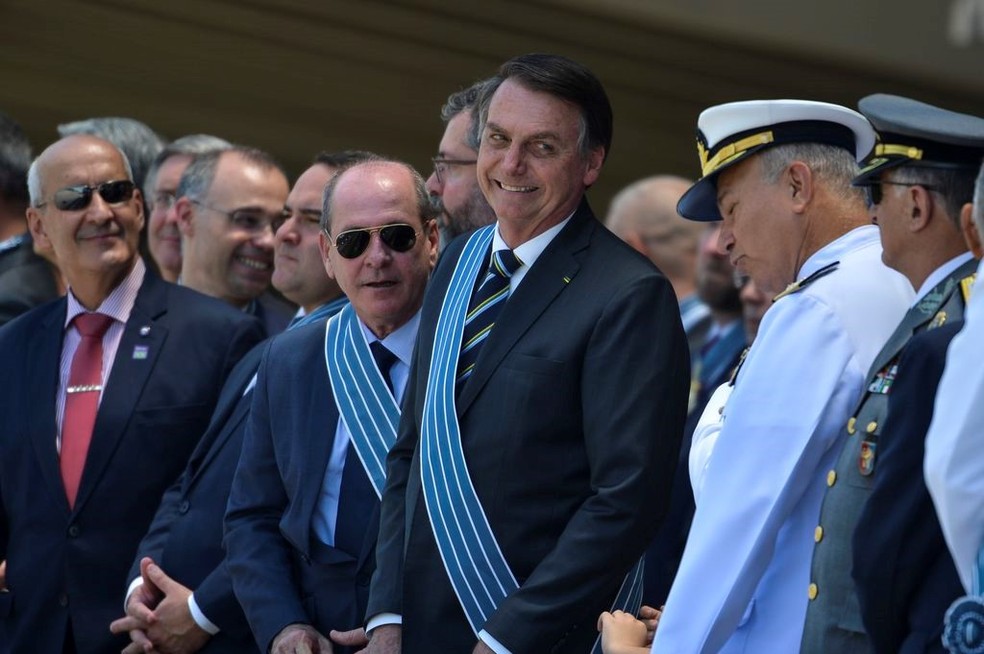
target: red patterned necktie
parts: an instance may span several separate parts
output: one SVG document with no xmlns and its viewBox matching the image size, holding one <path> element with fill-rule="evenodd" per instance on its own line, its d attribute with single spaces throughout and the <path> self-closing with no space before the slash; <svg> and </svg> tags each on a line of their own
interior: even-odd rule
<svg viewBox="0 0 984 654">
<path fill-rule="evenodd" d="M 102 388 L 102 378 L 103 336 L 114 320 L 109 316 L 96 313 L 85 313 L 75 317 L 73 323 L 81 336 L 81 340 L 73 356 L 65 400 L 62 431 L 60 465 L 62 477 L 70 507 L 74 507 L 85 461 L 90 444 Z"/>
</svg>

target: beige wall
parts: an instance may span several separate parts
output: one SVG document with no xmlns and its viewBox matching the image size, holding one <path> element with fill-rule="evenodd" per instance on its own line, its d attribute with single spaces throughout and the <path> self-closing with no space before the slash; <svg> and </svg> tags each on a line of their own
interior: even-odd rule
<svg viewBox="0 0 984 654">
<path fill-rule="evenodd" d="M 658 171 L 694 176 L 697 170 L 693 139 L 696 117 L 701 108 L 723 101 L 761 97 L 806 97 L 854 105 L 859 97 L 875 91 L 895 92 L 984 115 L 984 81 L 968 62 L 981 58 L 980 45 L 956 53 L 937 51 L 925 43 L 942 19 L 929 9 L 945 1 L 898 0 L 892 7 L 909 6 L 911 33 L 888 30 L 880 47 L 865 39 L 882 12 L 861 0 L 787 3 L 759 0 L 754 12 L 735 0 L 486 0 L 482 2 L 335 0 L 4 0 L 0 5 L 0 107 L 25 124 L 38 150 L 54 139 L 56 123 L 95 115 L 128 115 L 144 121 L 169 138 L 201 131 L 268 149 L 296 175 L 318 149 L 363 148 L 401 157 L 426 170 L 442 130 L 437 111 L 448 93 L 494 72 L 496 65 L 513 54 L 537 50 L 566 54 L 587 63 L 605 83 L 616 111 L 615 141 L 611 158 L 592 196 L 596 212 L 605 213 L 609 197 L 627 182 Z M 844 16 L 813 7 L 844 6 Z M 793 5 L 806 16 L 791 16 Z"/>
</svg>

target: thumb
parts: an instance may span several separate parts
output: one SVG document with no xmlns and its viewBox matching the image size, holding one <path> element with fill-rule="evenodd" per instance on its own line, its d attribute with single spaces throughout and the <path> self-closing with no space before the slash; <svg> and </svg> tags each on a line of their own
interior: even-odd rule
<svg viewBox="0 0 984 654">
<path fill-rule="evenodd" d="M 151 562 L 146 569 L 146 578 L 166 595 L 167 595 L 176 583 L 168 576 L 164 572 L 157 564 Z"/>
<path fill-rule="evenodd" d="M 329 634 L 331 640 L 340 645 L 355 647 L 363 646 L 369 643 L 363 628 L 358 628 L 348 631 L 342 631 L 332 630 Z"/>
</svg>

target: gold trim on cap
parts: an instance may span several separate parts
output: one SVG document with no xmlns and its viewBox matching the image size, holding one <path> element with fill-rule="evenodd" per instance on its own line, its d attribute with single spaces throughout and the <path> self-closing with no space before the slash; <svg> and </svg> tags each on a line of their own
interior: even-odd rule
<svg viewBox="0 0 984 654">
<path fill-rule="evenodd" d="M 876 144 L 874 154 L 878 156 L 900 155 L 910 159 L 919 160 L 923 158 L 923 150 L 919 148 L 912 146 L 893 144 Z"/>
<path fill-rule="evenodd" d="M 698 140 L 698 154 L 701 162 L 702 176 L 706 177 L 724 165 L 753 147 L 770 143 L 774 141 L 774 133 L 770 130 L 745 137 L 722 148 L 712 157 L 708 160 L 708 152 L 702 143 Z"/>
</svg>

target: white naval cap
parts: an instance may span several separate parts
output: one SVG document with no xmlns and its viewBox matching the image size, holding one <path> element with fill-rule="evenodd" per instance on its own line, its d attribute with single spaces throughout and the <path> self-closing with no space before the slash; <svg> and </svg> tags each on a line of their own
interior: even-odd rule
<svg viewBox="0 0 984 654">
<path fill-rule="evenodd" d="M 677 206 L 678 213 L 686 218 L 699 221 L 721 220 L 717 205 L 717 175 L 724 169 L 765 148 L 790 143 L 819 143 L 841 147 L 851 152 L 857 161 L 862 161 L 872 150 L 876 140 L 875 132 L 863 114 L 842 106 L 823 102 L 800 100 L 758 100 L 727 103 L 703 110 L 698 119 L 697 144 L 702 176 L 683 196 Z"/>
</svg>

